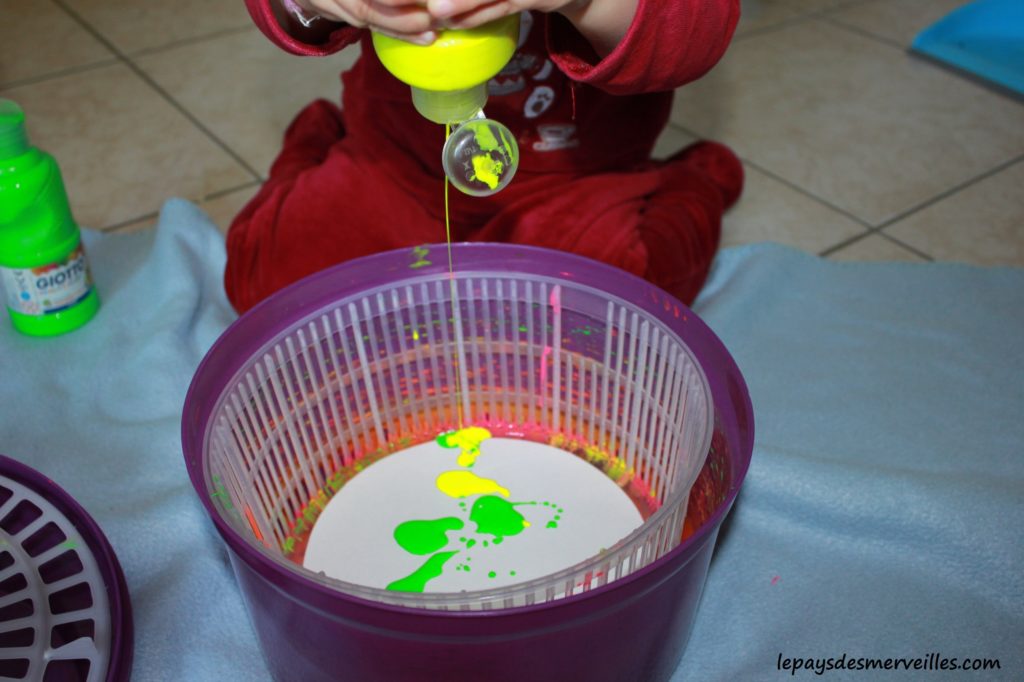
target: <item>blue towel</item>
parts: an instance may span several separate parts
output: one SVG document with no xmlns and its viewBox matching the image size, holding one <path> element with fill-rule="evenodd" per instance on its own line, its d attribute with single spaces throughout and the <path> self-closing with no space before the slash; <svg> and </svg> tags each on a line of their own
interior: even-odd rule
<svg viewBox="0 0 1024 682">
<path fill-rule="evenodd" d="M 781 246 L 761 245 L 723 250 L 696 309 L 732 350 L 750 385 L 757 421 L 756 453 L 744 488 L 722 533 L 689 646 L 674 680 L 765 680 L 789 674 L 795 658 L 805 667 L 865 659 L 999 659 L 1001 670 L 970 673 L 969 679 L 1013 679 L 1024 671 L 1024 549 L 1024 269 L 981 269 L 953 264 L 854 264 L 827 262 Z M 191 377 L 205 351 L 234 317 L 222 291 L 223 239 L 201 210 L 175 199 L 164 207 L 157 231 L 131 235 L 84 235 L 103 305 L 97 317 L 81 330 L 55 339 L 27 339 L 0 323 L 0 451 L 46 473 L 83 504 L 106 532 L 127 575 L 136 625 L 134 680 L 253 682 L 268 677 L 225 552 L 187 479 L 179 439 L 180 410 Z M 827 679 L 880 679 L 880 672 L 830 671 Z M 899 679 L 941 679 L 946 676 L 911 669 Z"/>
</svg>

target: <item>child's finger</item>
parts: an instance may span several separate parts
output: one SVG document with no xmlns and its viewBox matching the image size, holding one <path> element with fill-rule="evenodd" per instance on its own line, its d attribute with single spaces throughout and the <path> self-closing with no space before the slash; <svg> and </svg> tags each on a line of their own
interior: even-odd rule
<svg viewBox="0 0 1024 682">
<path fill-rule="evenodd" d="M 458 28 L 463 29 L 472 28 L 509 15 L 518 10 L 512 7 L 509 2 L 495 2 L 480 7 L 476 9 L 454 15 L 442 20 L 443 25 L 450 28 Z"/>
<path fill-rule="evenodd" d="M 509 14 L 515 11 L 511 3 L 503 0 L 427 0 L 427 10 L 436 19 L 446 19 L 457 18 L 472 21 L 479 14 L 495 18 Z"/>
<path fill-rule="evenodd" d="M 365 24 L 372 28 L 384 30 L 402 34 L 421 34 L 432 29 L 433 19 L 423 5 L 405 3 L 398 5 L 390 5 L 378 0 L 364 3 L 367 7 L 364 17 Z"/>
<path fill-rule="evenodd" d="M 433 31 L 428 31 L 416 34 L 403 34 L 393 33 L 389 31 L 378 28 L 372 29 L 380 34 L 419 45 L 428 46 L 434 43 L 437 39 L 437 33 Z"/>
<path fill-rule="evenodd" d="M 357 27 L 366 27 L 403 38 L 419 36 L 431 31 L 433 20 L 423 5 L 407 0 L 334 0 L 334 8 L 341 21 Z"/>
</svg>

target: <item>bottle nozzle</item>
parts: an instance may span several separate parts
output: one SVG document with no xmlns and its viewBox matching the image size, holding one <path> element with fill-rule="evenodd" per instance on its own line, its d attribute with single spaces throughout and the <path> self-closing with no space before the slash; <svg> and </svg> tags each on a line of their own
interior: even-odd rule
<svg viewBox="0 0 1024 682">
<path fill-rule="evenodd" d="M 8 99 L 0 99 L 0 159 L 12 158 L 26 153 L 30 148 L 25 126 L 25 115 L 20 106 Z"/>
<path fill-rule="evenodd" d="M 442 124 L 459 124 L 475 117 L 487 102 L 488 96 L 486 82 L 469 88 L 449 91 L 436 91 L 423 89 L 413 86 L 411 90 L 413 103 L 417 111 L 425 118 L 435 123 Z"/>
</svg>

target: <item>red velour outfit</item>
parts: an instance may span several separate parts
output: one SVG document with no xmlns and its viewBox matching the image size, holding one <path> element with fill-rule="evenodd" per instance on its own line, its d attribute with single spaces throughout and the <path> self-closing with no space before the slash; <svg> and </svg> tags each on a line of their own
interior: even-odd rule
<svg viewBox="0 0 1024 682">
<path fill-rule="evenodd" d="M 742 165 L 727 148 L 712 142 L 697 143 L 664 162 L 650 160 L 651 149 L 669 118 L 673 89 L 704 74 L 722 55 L 738 20 L 738 0 L 641 0 L 627 37 L 603 60 L 560 14 L 523 13 L 520 48 L 504 71 L 489 83 L 488 117 L 501 121 L 517 136 L 521 154 L 519 171 L 510 185 L 492 197 L 475 198 L 450 190 L 452 241 L 512 242 L 565 250 L 600 260 L 641 276 L 689 303 L 703 284 L 718 244 L 722 211 L 737 199 L 743 182 Z M 305 44 L 292 36 L 275 19 L 269 0 L 245 0 L 256 23 L 279 46 L 295 54 L 327 55 L 360 40 L 363 54 L 343 77 L 342 109 L 321 99 L 307 106 L 291 124 L 267 182 L 233 222 L 227 236 L 226 292 L 240 312 L 286 285 L 325 267 L 375 252 L 444 241 L 443 127 L 423 119 L 412 106 L 409 88 L 388 73 L 374 55 L 367 31 L 339 25 L 322 45 Z"/>
</svg>

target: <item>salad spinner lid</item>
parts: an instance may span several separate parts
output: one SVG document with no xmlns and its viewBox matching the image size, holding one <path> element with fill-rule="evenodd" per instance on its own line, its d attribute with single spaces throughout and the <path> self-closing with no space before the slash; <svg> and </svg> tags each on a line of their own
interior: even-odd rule
<svg viewBox="0 0 1024 682">
<path fill-rule="evenodd" d="M 130 672 L 133 642 L 132 616 L 126 582 L 113 549 L 94 520 L 70 495 L 38 471 L 0 454 L 0 678 L 53 682 L 93 682 L 127 680 Z"/>
</svg>

